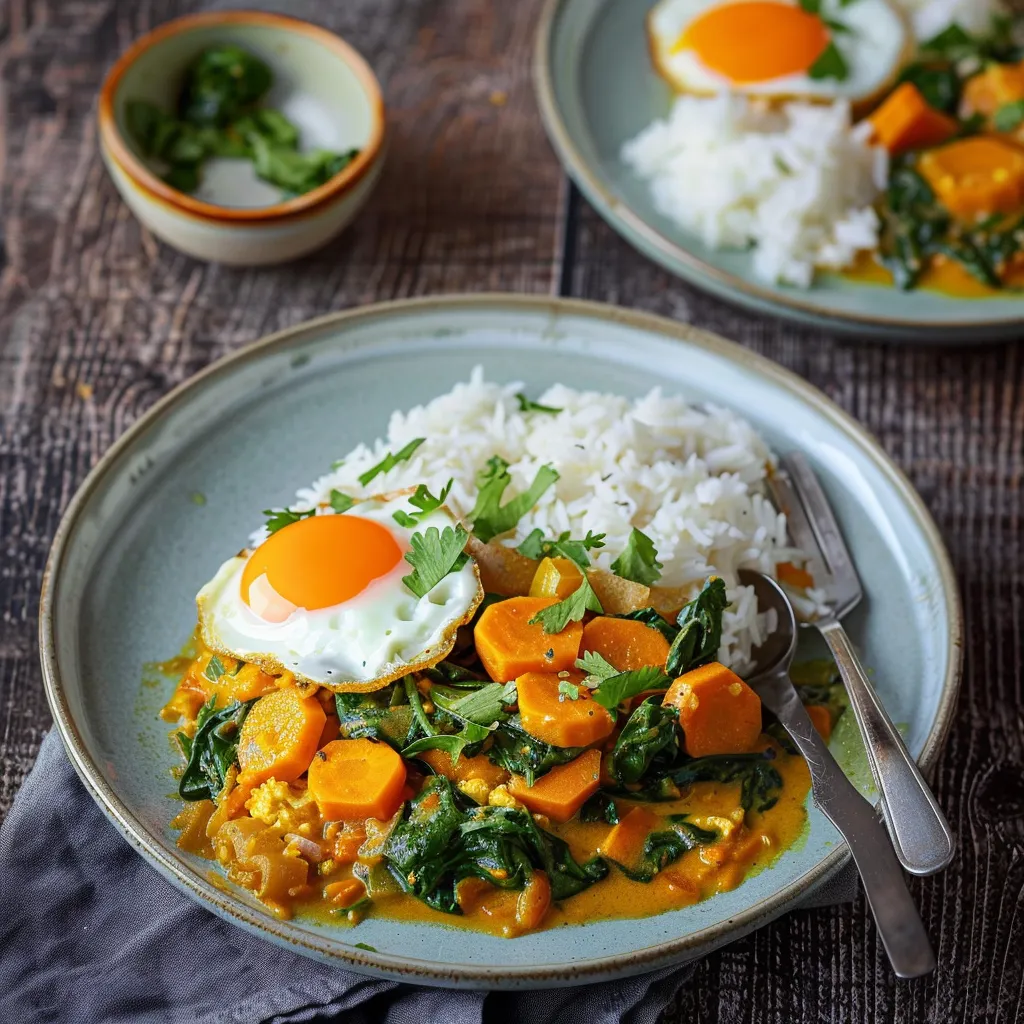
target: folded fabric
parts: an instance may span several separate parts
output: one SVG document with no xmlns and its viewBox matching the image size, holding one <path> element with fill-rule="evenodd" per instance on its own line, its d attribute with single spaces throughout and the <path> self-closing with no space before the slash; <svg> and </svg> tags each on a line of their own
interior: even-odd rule
<svg viewBox="0 0 1024 1024">
<path fill-rule="evenodd" d="M 692 972 L 692 966 L 677 966 L 623 980 L 543 991 L 493 993 L 425 988 L 372 978 L 295 954 L 264 941 L 206 911 L 166 882 L 111 826 L 76 777 L 55 730 L 45 738 L 37 760 L 0 831 L 0 1022 L 82 1024 L 251 1024 L 341 1020 L 355 1024 L 401 1024 L 428 1021 L 469 1024 L 485 1021 L 528 1021 L 532 1024 L 598 1024 L 654 1022 Z M 815 894 L 815 901 L 836 902 L 853 896 L 850 876 Z"/>
</svg>

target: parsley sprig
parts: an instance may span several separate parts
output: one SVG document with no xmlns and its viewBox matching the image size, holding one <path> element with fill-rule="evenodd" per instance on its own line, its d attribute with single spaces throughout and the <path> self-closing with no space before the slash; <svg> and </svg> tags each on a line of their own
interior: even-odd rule
<svg viewBox="0 0 1024 1024">
<path fill-rule="evenodd" d="M 514 528 L 522 517 L 531 510 L 541 497 L 559 478 L 557 471 L 550 465 L 540 466 L 532 483 L 526 491 L 502 505 L 501 500 L 511 481 L 507 461 L 496 454 L 488 462 L 486 468 L 479 473 L 477 479 L 478 492 L 476 502 L 469 516 L 474 535 L 484 543 Z"/>
<path fill-rule="evenodd" d="M 425 484 L 420 484 L 413 495 L 407 500 L 418 510 L 411 513 L 401 510 L 394 513 L 393 518 L 399 525 L 409 528 L 415 527 L 428 514 L 434 511 L 443 504 L 453 485 L 454 480 L 450 478 L 437 496 L 433 495 Z"/>
<path fill-rule="evenodd" d="M 408 461 L 416 450 L 425 442 L 426 438 L 415 438 L 396 453 L 388 452 L 381 461 L 358 477 L 359 483 L 364 487 L 380 474 L 388 472 L 401 462 Z"/>
<path fill-rule="evenodd" d="M 552 634 L 561 633 L 570 622 L 579 622 L 588 610 L 598 613 L 603 613 L 603 607 L 584 572 L 579 588 L 559 603 L 540 610 L 529 620 L 530 624 L 541 624 L 545 633 Z"/>
<path fill-rule="evenodd" d="M 263 514 L 268 517 L 266 524 L 266 528 L 271 535 L 287 526 L 316 514 L 316 507 L 307 510 L 295 511 L 287 508 L 279 509 L 264 509 Z"/>
<path fill-rule="evenodd" d="M 403 578 L 403 582 L 413 594 L 421 598 L 431 591 L 448 574 L 461 568 L 469 558 L 463 550 L 469 536 L 467 531 L 460 525 L 453 527 L 446 527 L 443 532 L 432 526 L 423 533 L 414 533 L 409 540 L 413 550 L 406 553 L 405 558 L 414 568 L 414 572 Z"/>
<path fill-rule="evenodd" d="M 346 512 L 353 507 L 356 503 L 355 499 L 348 495 L 337 489 L 332 489 L 329 494 L 329 502 L 332 509 L 335 513 L 341 514 Z"/>
<path fill-rule="evenodd" d="M 588 551 L 604 547 L 604 534 L 594 534 L 588 530 L 586 537 L 581 540 L 571 540 L 569 531 L 562 532 L 556 540 L 545 539 L 543 531 L 538 528 L 533 530 L 517 548 L 518 552 L 529 558 L 537 560 L 547 557 L 562 556 L 574 562 L 577 566 L 584 568 L 590 565 Z"/>
<path fill-rule="evenodd" d="M 647 690 L 663 690 L 669 687 L 670 679 L 658 666 L 646 666 L 634 671 L 620 672 L 597 652 L 588 652 L 576 662 L 577 667 L 588 673 L 584 683 L 592 689 L 591 698 L 612 712 L 622 703 Z"/>
<path fill-rule="evenodd" d="M 651 539 L 640 530 L 633 528 L 628 539 L 626 547 L 616 560 L 611 563 L 611 570 L 622 578 L 641 584 L 649 586 L 655 583 L 661 576 L 662 563 L 658 562 L 657 551 Z"/>
</svg>

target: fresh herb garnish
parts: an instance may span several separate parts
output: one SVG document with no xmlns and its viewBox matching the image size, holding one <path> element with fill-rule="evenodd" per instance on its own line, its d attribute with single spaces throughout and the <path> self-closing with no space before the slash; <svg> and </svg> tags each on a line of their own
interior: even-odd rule
<svg viewBox="0 0 1024 1024">
<path fill-rule="evenodd" d="M 492 683 L 468 694 L 455 696 L 451 699 L 442 689 L 436 688 L 431 692 L 435 703 L 439 707 L 463 721 L 485 726 L 489 726 L 507 718 L 507 707 L 515 702 L 517 694 L 515 682 Z"/>
<path fill-rule="evenodd" d="M 806 72 L 811 79 L 818 80 L 831 78 L 840 81 L 845 80 L 849 74 L 848 64 L 834 43 L 830 40 L 823 51 Z"/>
<path fill-rule="evenodd" d="M 324 150 L 299 152 L 299 131 L 281 112 L 258 105 L 274 83 L 270 67 L 251 53 L 233 45 L 221 45 L 204 50 L 186 69 L 184 85 L 175 115 L 166 112 L 147 100 L 128 100 L 125 111 L 127 130 L 144 156 L 161 161 L 167 168 L 163 179 L 175 189 L 192 193 L 200 184 L 202 164 L 211 157 L 252 159 L 256 175 L 284 190 L 285 197 L 303 194 L 321 185 L 357 157 L 358 149 L 340 153 Z"/>
<path fill-rule="evenodd" d="M 547 634 L 560 633 L 571 622 L 581 621 L 587 610 L 602 614 L 603 608 L 585 573 L 579 587 L 565 599 L 556 604 L 540 610 L 529 621 L 530 625 L 540 623 Z"/>
<path fill-rule="evenodd" d="M 453 763 L 457 763 L 467 747 L 475 747 L 490 735 L 490 730 L 486 727 L 471 722 L 464 725 L 459 733 L 441 733 L 420 738 L 404 748 L 401 753 L 404 758 L 414 757 L 422 751 L 433 749 L 439 749 L 449 754 Z"/>
<path fill-rule="evenodd" d="M 353 507 L 356 503 L 355 499 L 337 489 L 332 489 L 329 494 L 329 502 L 332 509 L 335 513 L 342 514 L 346 512 Z"/>
<path fill-rule="evenodd" d="M 412 496 L 407 500 L 418 510 L 411 513 L 401 510 L 394 513 L 393 518 L 399 525 L 409 528 L 414 528 L 428 514 L 434 511 L 442 505 L 447 497 L 454 483 L 453 479 L 449 479 L 437 497 L 433 496 L 425 484 L 420 484 Z"/>
<path fill-rule="evenodd" d="M 640 669 L 611 675 L 602 679 L 592 691 L 592 696 L 595 701 L 609 710 L 613 711 L 626 701 L 647 690 L 667 690 L 671 681 L 658 666 L 645 666 Z"/>
<path fill-rule="evenodd" d="M 354 944 L 354 948 L 372 952 L 376 953 L 378 950 L 373 946 L 362 942 Z"/>
<path fill-rule="evenodd" d="M 461 568 L 469 558 L 463 549 L 470 536 L 460 525 L 453 527 L 446 527 L 442 533 L 435 527 L 428 528 L 424 533 L 416 532 L 410 538 L 411 550 L 405 554 L 405 559 L 414 567 L 414 572 L 403 578 L 403 583 L 418 597 L 422 598 L 428 593 L 448 574 Z"/>
<path fill-rule="evenodd" d="M 515 396 L 519 404 L 519 410 L 522 412 L 538 412 L 550 414 L 557 414 L 564 410 L 561 408 L 547 406 L 528 399 L 523 393 L 517 393 Z"/>
<path fill-rule="evenodd" d="M 580 695 L 580 687 L 572 683 L 566 679 L 559 680 L 558 691 L 560 700 L 568 699 L 574 701 L 579 699 Z"/>
<path fill-rule="evenodd" d="M 191 737 L 180 731 L 176 736 L 188 761 L 179 782 L 178 793 L 183 800 L 192 801 L 215 798 L 222 791 L 229 770 L 236 761 L 239 731 L 250 709 L 258 698 L 243 702 L 233 701 L 221 710 L 216 709 L 217 696 L 213 695 L 197 714 L 195 735 Z"/>
<path fill-rule="evenodd" d="M 715 660 L 721 645 L 723 613 L 729 605 L 724 581 L 718 577 L 709 577 L 698 595 L 681 610 L 677 619 L 679 631 L 670 648 L 665 671 L 670 677 L 675 678 L 690 670 Z"/>
<path fill-rule="evenodd" d="M 590 564 L 588 552 L 604 547 L 604 534 L 594 534 L 588 530 L 586 537 L 581 540 L 570 539 L 570 531 L 564 531 L 555 541 L 544 539 L 543 531 L 538 528 L 533 530 L 515 550 L 529 558 L 539 560 L 545 557 L 565 557 L 581 568 L 587 568 Z"/>
<path fill-rule="evenodd" d="M 662 563 L 658 562 L 656 549 L 650 538 L 638 529 L 632 528 L 626 547 L 615 561 L 611 563 L 611 570 L 622 578 L 647 586 L 654 584 L 661 576 Z"/>
<path fill-rule="evenodd" d="M 551 465 L 540 466 L 529 488 L 502 506 L 501 500 L 512 479 L 508 471 L 509 462 L 496 455 L 488 460 L 487 467 L 479 473 L 477 478 L 478 492 L 474 507 L 469 516 L 474 535 L 484 543 L 514 528 L 522 517 L 531 510 L 541 497 L 560 477 Z"/>
<path fill-rule="evenodd" d="M 396 453 L 387 452 L 381 461 L 358 477 L 359 483 L 363 486 L 367 485 L 380 474 L 388 472 L 402 462 L 407 461 L 424 442 L 426 438 L 415 438 Z"/>
<path fill-rule="evenodd" d="M 296 511 L 286 508 L 277 510 L 271 509 L 264 509 L 263 514 L 269 517 L 266 523 L 266 528 L 271 535 L 283 528 L 301 520 L 316 515 L 316 507 L 306 510 Z"/>
</svg>

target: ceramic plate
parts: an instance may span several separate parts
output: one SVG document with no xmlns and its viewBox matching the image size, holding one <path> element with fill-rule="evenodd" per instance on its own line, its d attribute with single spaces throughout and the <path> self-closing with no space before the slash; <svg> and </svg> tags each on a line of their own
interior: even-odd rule
<svg viewBox="0 0 1024 1024">
<path fill-rule="evenodd" d="M 754 277 L 750 253 L 713 251 L 655 210 L 648 188 L 619 158 L 622 145 L 655 119 L 668 114 L 674 93 L 653 69 L 645 29 L 645 16 L 656 0 L 549 0 L 539 27 L 535 59 L 535 78 L 541 112 L 554 148 L 573 179 L 607 222 L 643 253 L 692 284 L 751 309 L 831 328 L 925 341 L 954 341 L 1019 335 L 1024 317 L 1024 297 L 957 299 L 931 291 L 901 292 L 892 287 L 848 281 L 837 275 L 821 277 L 810 290 L 768 285 Z"/>
<path fill-rule="evenodd" d="M 162 400 L 112 447 L 72 501 L 54 542 L 42 596 L 41 653 L 48 698 L 71 757 L 89 789 L 127 839 L 170 881 L 214 912 L 273 941 L 371 973 L 455 986 L 548 986 L 628 974 L 700 954 L 777 916 L 842 867 L 848 856 L 830 824 L 811 807 L 806 833 L 769 869 L 703 904 L 646 919 L 603 922 L 507 940 L 450 928 L 369 918 L 354 929 L 275 919 L 244 893 L 211 884 L 209 863 L 178 851 L 168 822 L 176 811 L 170 768 L 179 761 L 156 714 L 174 685 L 141 685 L 146 665 L 176 654 L 195 626 L 194 595 L 226 555 L 239 549 L 266 507 L 281 506 L 350 447 L 384 433 L 391 410 L 409 408 L 451 388 L 478 364 L 499 381 L 523 380 L 531 393 L 556 380 L 636 397 L 657 384 L 690 398 L 733 406 L 751 418 L 777 451 L 804 450 L 822 476 L 864 577 L 867 601 L 850 626 L 875 670 L 880 691 L 895 720 L 906 723 L 909 746 L 925 763 L 935 756 L 950 718 L 959 670 L 960 618 L 954 579 L 935 526 L 909 484 L 862 429 L 802 380 L 727 341 L 669 321 L 596 304 L 498 295 L 399 302 L 337 314 L 272 336 L 216 364 Z"/>
</svg>

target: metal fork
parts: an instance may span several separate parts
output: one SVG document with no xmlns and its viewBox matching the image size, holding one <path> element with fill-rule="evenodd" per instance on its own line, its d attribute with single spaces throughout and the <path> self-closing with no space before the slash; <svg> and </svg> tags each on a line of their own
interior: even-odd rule
<svg viewBox="0 0 1024 1024">
<path fill-rule="evenodd" d="M 801 453 L 791 453 L 780 460 L 784 473 L 774 475 L 769 483 L 778 508 L 786 514 L 791 538 L 812 559 L 815 588 L 825 592 L 828 611 L 809 622 L 820 632 L 834 656 L 861 731 L 871 771 L 879 791 L 883 813 L 899 861 L 910 873 L 921 876 L 936 873 L 949 865 L 955 853 L 955 837 L 896 728 L 880 702 L 840 621 L 862 600 L 864 590 L 827 499 L 809 463 Z"/>
</svg>

